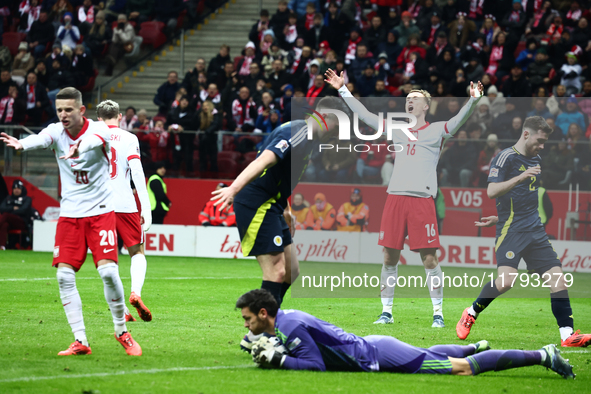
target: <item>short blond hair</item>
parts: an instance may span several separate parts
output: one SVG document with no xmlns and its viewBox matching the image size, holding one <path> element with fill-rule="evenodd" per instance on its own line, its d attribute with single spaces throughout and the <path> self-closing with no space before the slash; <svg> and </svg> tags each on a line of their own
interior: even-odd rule
<svg viewBox="0 0 591 394">
<path fill-rule="evenodd" d="M 423 95 L 426 101 L 428 106 L 430 107 L 431 102 L 432 98 L 429 92 L 423 89 L 412 89 L 409 93 L 409 94 L 414 93 L 418 93 Z"/>
<path fill-rule="evenodd" d="M 104 120 L 108 120 L 117 118 L 120 112 L 119 104 L 111 100 L 105 100 L 97 105 L 97 117 Z"/>
</svg>

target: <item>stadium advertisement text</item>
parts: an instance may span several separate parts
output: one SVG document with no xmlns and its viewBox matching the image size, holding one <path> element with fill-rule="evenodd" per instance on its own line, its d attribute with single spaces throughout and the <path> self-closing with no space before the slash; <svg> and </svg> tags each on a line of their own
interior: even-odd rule
<svg viewBox="0 0 591 394">
<path fill-rule="evenodd" d="M 153 225 L 146 235 L 145 249 L 147 255 L 223 258 L 244 258 L 240 248 L 240 241 L 237 228 L 164 225 Z M 356 263 L 383 264 L 382 247 L 378 246 L 378 233 L 298 230 L 295 234 L 293 247 L 300 262 Z M 496 268 L 496 262 L 494 250 L 495 239 L 487 237 L 440 236 L 441 246 L 438 252 L 438 259 L 442 267 L 475 268 Z M 552 241 L 552 245 L 557 253 L 565 272 L 591 273 L 591 248 L 589 242 L 569 241 Z M 56 222 L 35 221 L 34 233 L 44 235 L 34 237 L 33 251 L 53 252 Z M 406 244 L 399 261 L 403 265 L 422 266 L 419 254 L 410 251 Z M 525 264 L 522 260 L 519 267 L 525 269 Z"/>
</svg>

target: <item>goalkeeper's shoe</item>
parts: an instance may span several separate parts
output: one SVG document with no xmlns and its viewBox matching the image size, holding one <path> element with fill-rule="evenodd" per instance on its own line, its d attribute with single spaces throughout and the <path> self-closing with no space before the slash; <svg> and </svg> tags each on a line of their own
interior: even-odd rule
<svg viewBox="0 0 591 394">
<path fill-rule="evenodd" d="M 252 345 L 253 347 L 254 342 L 258 341 L 263 335 L 263 334 L 254 335 L 249 329 L 249 331 L 240 342 L 240 349 L 248 353 L 251 353 Z"/>
<path fill-rule="evenodd" d="M 68 349 L 60 352 L 57 354 L 60 356 L 81 355 L 88 355 L 92 354 L 91 348 L 88 346 L 83 345 L 82 343 L 77 340 L 76 341 L 72 343 Z"/>
<path fill-rule="evenodd" d="M 394 323 L 392 314 L 387 312 L 382 312 L 382 313 L 374 323 L 375 324 L 390 324 Z"/>
<path fill-rule="evenodd" d="M 116 333 L 114 335 L 117 340 L 124 348 L 127 354 L 131 356 L 142 356 L 142 350 L 140 346 L 131 336 L 128 332 L 124 332 L 119 338 Z"/>
<path fill-rule="evenodd" d="M 572 334 L 565 340 L 560 342 L 562 347 L 588 347 L 591 343 L 591 334 L 580 334 L 580 330 L 578 330 Z"/>
<path fill-rule="evenodd" d="M 569 364 L 568 359 L 564 359 L 560 354 L 560 350 L 553 344 L 550 344 L 543 347 L 542 350 L 546 352 L 547 356 L 545 362 L 544 360 L 543 366 L 549 368 L 560 375 L 566 379 L 574 379 L 576 375 L 572 371 L 573 366 Z"/>
<path fill-rule="evenodd" d="M 152 320 L 152 315 L 150 311 L 144 304 L 142 301 L 141 297 L 138 296 L 135 292 L 131 292 L 131 294 L 129 300 L 130 304 L 135 307 L 139 315 L 142 320 L 147 322 Z"/>
<path fill-rule="evenodd" d="M 475 317 L 468 313 L 468 307 L 463 312 L 462 316 L 456 326 L 456 331 L 458 338 L 463 340 L 466 339 L 470 332 L 472 326 L 475 322 Z"/>
<path fill-rule="evenodd" d="M 475 346 L 475 350 L 474 354 L 480 353 L 491 349 L 489 342 L 486 340 L 482 340 L 478 342 L 473 344 L 471 344 Z"/>
<path fill-rule="evenodd" d="M 443 328 L 445 327 L 443 315 L 434 315 L 433 318 L 432 328 Z"/>
</svg>

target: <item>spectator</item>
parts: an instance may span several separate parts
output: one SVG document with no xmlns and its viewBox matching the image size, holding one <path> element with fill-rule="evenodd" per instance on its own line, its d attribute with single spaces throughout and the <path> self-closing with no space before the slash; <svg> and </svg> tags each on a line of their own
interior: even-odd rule
<svg viewBox="0 0 591 394">
<path fill-rule="evenodd" d="M 264 33 L 268 30 L 270 30 L 269 15 L 269 11 L 266 9 L 262 9 L 259 15 L 259 19 L 251 28 L 248 37 L 249 41 L 258 45 L 263 39 Z"/>
<path fill-rule="evenodd" d="M 12 67 L 12 77 L 16 80 L 18 76 L 21 80 L 21 85 L 24 80 L 24 78 L 28 70 L 34 68 L 35 62 L 34 56 L 29 52 L 27 42 L 23 41 L 19 45 L 17 54 L 14 59 Z"/>
<path fill-rule="evenodd" d="M 181 86 L 178 82 L 178 73 L 175 71 L 170 71 L 168 74 L 167 81 L 161 85 L 158 89 L 153 101 L 159 108 L 159 114 L 166 115 L 171 105 L 175 98 L 175 94 Z"/>
<path fill-rule="evenodd" d="M 336 222 L 336 212 L 333 206 L 326 201 L 326 196 L 322 193 L 317 193 L 315 196 L 315 204 L 311 206 L 308 212 L 305 224 L 307 229 L 316 230 L 334 230 Z"/>
<path fill-rule="evenodd" d="M 471 20 L 466 18 L 466 12 L 458 12 L 456 20 L 452 22 L 448 25 L 449 31 L 449 41 L 451 45 L 457 48 L 464 48 L 468 42 L 472 40 L 474 35 L 476 31 L 476 24 Z"/>
<path fill-rule="evenodd" d="M 399 34 L 398 43 L 402 46 L 406 46 L 409 38 L 413 35 L 420 35 L 420 31 L 419 27 L 417 27 L 412 19 L 411 13 L 407 11 L 403 11 L 401 15 L 402 22 L 395 29 Z"/>
<path fill-rule="evenodd" d="M 588 19 L 586 17 L 582 17 L 578 22 L 573 32 L 572 37 L 572 43 L 586 49 L 588 44 L 589 38 L 591 35 L 591 31 L 589 27 Z"/>
<path fill-rule="evenodd" d="M 72 73 L 66 68 L 62 64 L 58 59 L 54 59 L 52 63 L 52 67 L 49 71 L 49 81 L 47 87 L 48 92 L 48 96 L 53 106 L 54 111 L 55 109 L 55 101 L 57 93 L 62 89 L 68 87 L 74 86 L 75 82 Z"/>
<path fill-rule="evenodd" d="M 376 53 L 379 43 L 385 41 L 386 37 L 386 32 L 384 27 L 382 24 L 382 19 L 378 16 L 374 16 L 371 20 L 371 24 L 369 28 L 365 33 L 365 40 L 369 51 Z"/>
<path fill-rule="evenodd" d="M 357 47 L 356 57 L 351 63 L 348 69 L 350 74 L 353 78 L 355 82 L 360 79 L 364 71 L 368 66 L 373 67 L 375 61 L 368 52 L 366 44 L 360 43 Z"/>
<path fill-rule="evenodd" d="M 51 9 L 51 12 L 49 16 L 50 21 L 51 21 L 56 29 L 60 24 L 64 17 L 65 13 L 70 13 L 71 16 L 74 11 L 73 7 L 68 0 L 58 0 Z"/>
<path fill-rule="evenodd" d="M 168 162 L 169 152 L 168 146 L 169 140 L 169 133 L 164 128 L 164 120 L 158 119 L 153 122 L 154 124 L 153 130 L 150 130 L 150 123 L 139 126 L 139 129 L 147 131 L 148 132 L 138 132 L 137 136 L 140 142 L 147 143 L 150 148 L 149 150 L 151 161 L 155 163 L 160 162 Z"/>
<path fill-rule="evenodd" d="M 206 171 L 208 170 L 214 173 L 218 171 L 217 158 L 217 151 L 218 153 L 217 142 L 218 138 L 217 133 L 221 128 L 222 124 L 221 115 L 215 108 L 214 104 L 210 101 L 205 101 L 202 106 L 198 117 L 200 134 L 199 135 L 199 149 L 200 171 Z"/>
<path fill-rule="evenodd" d="M 182 0 L 155 0 L 154 11 L 156 16 L 156 20 L 164 23 L 166 27 L 164 31 L 167 37 L 171 38 L 174 32 L 179 26 L 177 26 L 179 16 L 185 8 L 184 1 Z"/>
<path fill-rule="evenodd" d="M 241 82 L 242 85 L 247 87 L 251 93 L 252 91 L 254 96 L 259 89 L 256 88 L 259 84 L 259 81 L 262 80 L 266 82 L 262 71 L 258 63 L 254 62 L 250 64 L 249 71 L 250 71 L 248 75 L 242 77 Z M 263 82 L 263 87 L 265 84 Z"/>
<path fill-rule="evenodd" d="M 490 133 L 493 121 L 493 117 L 491 113 L 491 106 L 489 98 L 485 96 L 481 98 L 478 104 L 477 110 L 473 112 L 469 119 L 467 123 L 472 126 L 477 125 L 483 133 Z"/>
<path fill-rule="evenodd" d="M 397 65 L 400 70 L 404 70 L 406 64 L 410 59 L 410 54 L 416 52 L 420 58 L 425 59 L 426 55 L 425 49 L 419 46 L 419 41 L 418 36 L 414 35 L 409 38 L 406 46 L 404 47 L 397 60 Z"/>
<path fill-rule="evenodd" d="M 531 35 L 539 39 L 543 37 L 545 33 L 547 28 L 546 21 L 552 18 L 553 16 L 559 14 L 554 10 L 552 8 L 552 2 L 549 0 L 545 0 L 542 6 L 538 10 L 534 12 L 533 16 L 526 25 L 525 33 L 527 37 Z"/>
<path fill-rule="evenodd" d="M 312 86 L 308 91 L 306 95 L 308 103 L 312 106 L 316 102 L 317 102 L 319 98 L 331 95 L 330 89 L 331 89 L 328 85 L 324 83 L 324 75 L 316 75 L 314 78 L 314 82 Z"/>
<path fill-rule="evenodd" d="M 257 109 L 257 114 L 259 115 L 266 111 L 270 111 L 270 110 L 275 108 L 275 105 L 273 101 L 273 97 L 270 91 L 263 91 L 260 95 L 260 99 L 256 99 L 255 102 L 260 103 L 259 107 Z M 268 118 L 269 114 L 267 114 Z"/>
<path fill-rule="evenodd" d="M 582 87 L 582 85 L 580 78 L 583 71 L 581 65 L 577 64 L 577 56 L 572 52 L 568 52 L 566 55 L 567 63 L 562 65 L 558 74 L 561 78 L 560 84 L 566 87 L 566 95 L 578 94 Z"/>
<path fill-rule="evenodd" d="M 436 12 L 431 14 L 430 21 L 430 26 L 424 28 L 421 37 L 421 43 L 424 47 L 428 47 L 434 44 L 437 38 L 438 33 L 441 32 L 446 33 L 446 29 L 441 23 L 440 13 Z"/>
<path fill-rule="evenodd" d="M 313 26 L 314 21 L 314 17 L 318 11 L 316 7 L 311 3 L 308 3 L 306 7 L 306 12 L 303 18 L 302 17 L 298 18 L 301 20 L 304 28 L 304 32 L 310 30 Z"/>
<path fill-rule="evenodd" d="M 167 131 L 173 136 L 174 142 L 174 148 L 173 152 L 174 166 L 175 171 L 179 170 L 184 160 L 187 176 L 193 172 L 193 161 L 194 143 L 196 135 L 194 133 L 199 127 L 199 121 L 194 110 L 189 107 L 189 100 L 187 96 L 183 96 L 180 100 L 178 107 L 171 109 L 167 117 Z"/>
<path fill-rule="evenodd" d="M 375 69 L 371 64 L 367 64 L 367 65 L 361 77 L 357 79 L 356 83 L 358 87 L 358 91 L 362 97 L 368 97 L 375 93 L 375 86 L 377 81 L 377 77 L 375 75 Z"/>
<path fill-rule="evenodd" d="M 9 86 L 7 95 L 0 99 L 0 124 L 9 125 L 15 125 L 24 121 L 26 114 L 26 106 L 24 98 L 20 96 L 17 85 L 15 84 Z"/>
<path fill-rule="evenodd" d="M 19 6 L 20 19 L 20 30 L 25 32 L 29 32 L 32 25 L 39 18 L 41 7 L 38 0 L 23 0 Z"/>
<path fill-rule="evenodd" d="M 580 183 L 583 190 L 591 190 L 591 139 L 587 145 L 587 153 L 581 157 L 576 169 L 575 174 L 574 182 Z"/>
<path fill-rule="evenodd" d="M 444 24 L 448 24 L 455 20 L 459 9 L 458 5 L 455 0 L 447 0 L 446 4 L 443 6 L 441 16 L 442 14 L 442 20 Z"/>
<path fill-rule="evenodd" d="M 471 186 L 484 188 L 487 187 L 488 181 L 487 181 L 492 160 L 501 150 L 498 145 L 498 138 L 496 134 L 489 134 L 486 141 L 486 144 L 483 150 L 480 151 L 476 167 L 477 171 Z"/>
<path fill-rule="evenodd" d="M 85 44 L 90 50 L 93 57 L 100 57 L 105 53 L 109 43 L 112 39 L 113 33 L 110 27 L 105 21 L 105 15 L 104 11 L 98 11 L 92 24 L 89 29 L 88 33 L 85 37 Z"/>
<path fill-rule="evenodd" d="M 130 106 L 126 108 L 125 112 L 125 116 L 123 116 L 120 122 L 119 127 L 124 130 L 131 131 L 135 126 L 139 119 L 137 115 L 136 114 L 136 109 L 132 106 Z"/>
<path fill-rule="evenodd" d="M 270 134 L 273 130 L 281 125 L 281 120 L 279 111 L 275 109 L 265 109 L 262 114 L 258 115 L 256 123 L 256 129 L 262 130 L 260 131 L 266 134 Z"/>
<path fill-rule="evenodd" d="M 74 56 L 72 60 L 72 65 L 71 70 L 74 76 L 75 82 L 75 87 L 80 87 L 85 86 L 88 82 L 90 78 L 94 76 L 94 68 L 92 58 L 86 53 L 83 45 L 77 44 L 75 48 Z"/>
<path fill-rule="evenodd" d="M 534 109 L 527 113 L 527 117 L 536 116 L 540 116 L 544 118 L 546 118 L 553 117 L 551 113 L 549 111 L 546 106 L 546 100 L 542 98 L 537 98 L 535 99 L 534 100 Z"/>
<path fill-rule="evenodd" d="M 126 0 L 107 0 L 104 9 L 106 16 L 106 23 L 110 24 L 118 19 L 118 15 L 125 14 Z"/>
<path fill-rule="evenodd" d="M 385 82 L 382 80 L 377 80 L 375 84 L 375 86 L 374 93 L 369 96 L 372 97 L 383 97 L 383 98 L 391 96 L 389 92 L 386 88 Z"/>
<path fill-rule="evenodd" d="M 269 25 L 275 32 L 276 36 L 280 36 L 284 28 L 289 22 L 289 16 L 292 12 L 288 9 L 288 5 L 286 0 L 280 0 L 278 4 L 277 10 L 271 19 Z"/>
<path fill-rule="evenodd" d="M 216 226 L 231 227 L 236 225 L 235 213 L 231 205 L 228 209 L 220 210 L 218 206 L 214 205 L 215 201 L 208 200 L 199 215 L 199 225 L 206 226 Z M 216 191 L 226 187 L 228 187 L 228 185 L 224 183 L 219 183 L 216 187 Z"/>
<path fill-rule="evenodd" d="M 228 81 L 232 79 L 232 75 L 235 71 L 233 62 L 229 61 L 224 65 L 224 69 L 223 72 L 218 74 L 216 79 L 215 80 L 217 85 L 219 89 L 223 91 L 227 85 Z M 184 85 L 184 80 L 183 83 Z"/>
<path fill-rule="evenodd" d="M 575 156 L 576 160 L 580 160 L 583 155 L 587 154 L 587 149 L 585 137 L 582 129 L 577 123 L 573 123 L 569 125 L 567 136 L 567 140 L 569 144 L 569 149 L 571 149 L 575 152 Z"/>
<path fill-rule="evenodd" d="M 473 146 L 468 140 L 468 136 L 466 130 L 461 130 L 457 132 L 457 140 L 452 147 L 447 150 L 443 156 L 442 174 L 443 172 L 442 185 L 451 185 L 463 187 L 468 187 L 477 159 L 477 154 Z"/>
<path fill-rule="evenodd" d="M 152 211 L 152 224 L 163 224 L 165 217 L 170 209 L 171 203 L 167 195 L 167 188 L 163 179 L 166 173 L 166 162 L 163 161 L 156 164 L 156 173 L 149 178 L 147 188 Z"/>
<path fill-rule="evenodd" d="M 34 69 L 32 71 L 36 74 L 37 78 L 37 81 L 45 88 L 47 85 L 49 81 L 49 74 L 46 67 L 45 62 L 42 60 L 38 60 L 36 65 Z"/>
<path fill-rule="evenodd" d="M 27 36 L 27 40 L 30 50 L 33 51 L 34 57 L 37 59 L 41 57 L 45 51 L 47 44 L 53 41 L 55 34 L 54 28 L 51 22 L 48 18 L 48 14 L 46 10 L 41 10 L 39 14 L 39 19 L 32 24 Z"/>
<path fill-rule="evenodd" d="M 378 52 L 382 53 L 386 53 L 388 57 L 388 62 L 391 66 L 395 66 L 398 57 L 403 48 L 398 44 L 398 32 L 394 29 L 389 31 L 386 37 L 386 41 L 379 43 L 378 48 Z"/>
<path fill-rule="evenodd" d="M 496 24 L 496 18 L 492 15 L 486 15 L 484 21 L 483 25 L 479 31 L 480 34 L 484 35 L 484 41 L 487 46 L 491 46 L 496 35 L 501 32 L 501 28 Z"/>
<path fill-rule="evenodd" d="M 466 79 L 464 71 L 460 68 L 456 69 L 455 77 L 450 86 L 450 92 L 453 96 L 460 97 L 467 97 L 467 89 L 469 86 L 469 81 Z"/>
<path fill-rule="evenodd" d="M 302 18 L 306 15 L 307 11 L 307 7 L 310 2 L 313 6 L 313 12 L 321 12 L 319 0 L 291 0 L 288 5 L 289 9 L 290 9 L 298 15 L 298 18 Z"/>
<path fill-rule="evenodd" d="M 482 79 L 484 73 L 484 69 L 480 61 L 480 60 L 476 54 L 472 54 L 470 58 L 469 62 L 465 69 L 466 74 L 469 81 L 478 81 Z M 446 79 L 449 80 L 451 79 Z"/>
<path fill-rule="evenodd" d="M 444 50 L 449 50 L 455 53 L 455 48 L 449 44 L 447 36 L 445 32 L 440 31 L 437 35 L 435 42 L 427 49 L 426 56 L 427 61 L 430 66 L 434 69 L 436 64 L 442 60 Z"/>
<path fill-rule="evenodd" d="M 329 36 L 328 41 L 331 48 L 337 50 L 342 48 L 347 36 L 350 32 L 352 25 L 351 21 L 347 15 L 340 10 L 336 1 L 330 1 L 328 4 L 328 12 L 325 13 L 324 24 L 328 29 Z"/>
<path fill-rule="evenodd" d="M 544 170 L 542 173 L 542 180 L 545 186 L 549 189 L 559 189 L 562 187 L 561 182 L 566 179 L 566 175 L 568 171 L 574 171 L 574 151 L 568 148 L 565 138 L 563 138 L 557 145 L 551 145 L 550 151 L 544 159 Z"/>
<path fill-rule="evenodd" d="M 348 183 L 349 173 L 356 161 L 356 156 L 352 151 L 352 146 L 350 141 L 339 141 L 339 147 L 338 151 L 335 149 L 328 150 L 322 153 L 322 168 L 318 171 L 318 177 L 320 182 L 325 182 Z"/>
<path fill-rule="evenodd" d="M 154 2 L 153 0 L 126 0 L 125 6 L 126 14 L 128 19 L 136 22 L 139 27 L 142 23 L 148 21 L 153 12 Z"/>
<path fill-rule="evenodd" d="M 182 84 L 187 90 L 187 95 L 190 97 L 194 97 L 200 93 L 207 81 L 206 77 L 204 82 L 200 80 L 200 74 L 202 73 L 207 77 L 206 68 L 206 64 L 204 58 L 198 58 L 194 68 L 186 73 L 182 82 Z"/>
<path fill-rule="evenodd" d="M 490 52 L 489 63 L 486 73 L 495 76 L 499 79 L 506 75 L 508 75 L 515 62 L 514 56 L 513 55 L 516 44 L 514 40 L 510 39 L 505 33 L 501 32 L 496 37 L 494 41 Z"/>
<path fill-rule="evenodd" d="M 501 26 L 513 37 L 521 37 L 525 30 L 525 25 L 527 21 L 527 17 L 522 7 L 522 4 L 520 0 L 513 0 L 512 10 L 506 14 L 501 22 Z"/>
<path fill-rule="evenodd" d="M 456 70 L 459 68 L 459 64 L 455 61 L 455 53 L 448 49 L 444 49 L 442 61 L 438 62 L 436 66 L 436 71 L 438 77 L 445 81 L 449 81 L 453 79 L 455 75 Z"/>
<path fill-rule="evenodd" d="M 8 232 L 11 230 L 17 230 L 26 231 L 31 221 L 32 211 L 33 210 L 31 197 L 27 196 L 27 190 L 21 180 L 14 180 L 12 187 L 12 194 L 4 199 L 0 205 L 0 250 L 6 250 Z"/>
<path fill-rule="evenodd" d="M 282 35 L 278 35 L 281 40 L 281 45 L 284 49 L 288 50 L 293 47 L 296 43 L 299 36 L 303 35 L 303 32 L 300 34 L 299 30 L 301 30 L 299 25 L 297 23 L 297 17 L 295 13 L 290 13 L 288 19 L 288 24 L 285 25 L 283 29 Z M 302 41 L 303 46 L 303 38 L 299 37 Z"/>
<path fill-rule="evenodd" d="M 246 44 L 244 51 L 244 55 L 235 58 L 234 61 L 235 68 L 240 76 L 248 76 L 250 73 L 250 64 L 256 61 L 255 50 L 256 48 L 254 43 L 251 41 Z"/>
<path fill-rule="evenodd" d="M 291 120 L 291 100 L 294 93 L 294 87 L 290 84 L 288 84 L 283 87 L 283 94 L 280 98 L 276 99 L 277 108 L 282 112 L 282 122 L 287 122 Z"/>
<path fill-rule="evenodd" d="M 368 183 L 369 178 L 375 178 L 379 175 L 389 153 L 385 147 L 386 145 L 378 146 L 385 143 L 385 139 L 381 137 L 376 144 L 372 144 L 368 152 L 362 152 L 356 162 L 356 172 L 362 183 Z"/>
<path fill-rule="evenodd" d="M 305 229 L 305 223 L 309 209 L 309 204 L 305 201 L 304 197 L 301 193 L 297 193 L 293 195 L 291 208 L 291 212 L 295 217 L 295 230 Z"/>
<path fill-rule="evenodd" d="M 268 80 L 272 91 L 275 97 L 281 97 L 283 88 L 290 82 L 290 76 L 284 71 L 283 66 L 284 65 L 283 61 L 279 59 L 275 59 L 272 63 L 272 70 L 269 75 Z"/>
<path fill-rule="evenodd" d="M 235 131 L 252 131 L 254 128 L 254 122 L 257 115 L 257 108 L 256 104 L 250 95 L 250 90 L 244 85 L 239 91 L 239 95 L 232 103 L 232 116 L 235 123 Z"/>
<path fill-rule="evenodd" d="M 311 88 L 313 87 L 316 75 L 321 75 L 319 71 L 320 67 L 320 63 L 317 59 L 313 59 L 309 64 L 307 72 L 306 72 L 299 77 L 299 85 L 303 92 L 307 92 Z"/>
<path fill-rule="evenodd" d="M 275 41 L 275 35 L 272 29 L 268 29 L 263 32 L 262 37 L 262 38 L 259 43 L 259 50 L 260 52 L 263 56 L 268 54 L 270 49 L 272 45 Z"/>
<path fill-rule="evenodd" d="M 143 130 L 150 131 L 154 130 L 154 121 L 147 116 L 147 111 L 144 109 L 140 109 L 137 113 L 137 120 L 133 125 L 133 130 Z"/>
<path fill-rule="evenodd" d="M 361 232 L 367 230 L 367 228 L 369 217 L 369 207 L 363 202 L 361 190 L 357 188 L 354 188 L 350 196 L 350 201 L 341 205 L 338 211 L 336 219 L 337 223 L 337 231 Z"/>
<path fill-rule="evenodd" d="M 537 52 L 535 56 L 535 61 L 528 66 L 527 73 L 531 86 L 534 91 L 540 87 L 544 87 L 550 83 L 549 75 L 553 67 L 551 63 L 548 61 L 548 57 L 547 52 L 545 48 L 540 48 Z"/>
<path fill-rule="evenodd" d="M 95 8 L 93 4 L 92 5 L 92 0 L 84 0 L 82 6 L 78 8 L 77 17 L 81 34 L 86 35 L 94 23 L 95 19 Z"/>
<path fill-rule="evenodd" d="M 565 25 L 569 28 L 573 29 L 577 25 L 583 14 L 580 6 L 579 1 L 575 0 L 570 3 L 570 8 L 566 14 Z"/>
<path fill-rule="evenodd" d="M 53 62 L 54 60 L 58 60 L 63 68 L 69 68 L 71 63 L 70 59 L 62 52 L 62 48 L 61 43 L 57 42 L 52 45 L 52 53 L 45 58 L 45 65 L 47 70 L 51 71 Z"/>
<path fill-rule="evenodd" d="M 209 83 L 207 90 L 201 90 L 199 97 L 199 104 L 194 107 L 198 109 L 202 106 L 200 105 L 207 100 L 211 101 L 215 106 L 221 105 L 221 95 L 217 86 L 215 83 Z"/>
<path fill-rule="evenodd" d="M 515 64 L 511 70 L 511 77 L 507 79 L 503 85 L 502 91 L 505 97 L 532 97 L 532 90 L 531 86 L 529 82 L 523 73 L 522 69 L 519 65 Z"/>
<path fill-rule="evenodd" d="M 114 67 L 121 57 L 126 53 L 130 53 L 134 48 L 135 31 L 132 25 L 128 21 L 126 15 L 120 14 L 117 20 L 118 22 L 116 27 L 113 32 L 112 42 L 109 49 L 109 53 L 107 57 L 107 64 L 106 75 L 111 77 Z"/>
<path fill-rule="evenodd" d="M 566 110 L 558 115 L 555 122 L 558 127 L 562 130 L 565 136 L 568 131 L 570 125 L 573 123 L 577 124 L 584 131 L 586 128 L 584 115 L 578 111 L 577 100 L 574 96 L 567 99 Z"/>
<path fill-rule="evenodd" d="M 287 52 L 281 49 L 278 43 L 275 41 L 271 46 L 268 53 L 263 58 L 261 64 L 262 69 L 263 67 L 265 77 L 268 77 L 273 71 L 273 64 L 275 61 L 279 61 L 281 65 L 280 71 L 281 70 L 289 65 L 287 54 Z"/>
<path fill-rule="evenodd" d="M 29 123 L 35 126 L 39 126 L 41 122 L 43 111 L 47 111 L 51 118 L 54 115 L 49 111 L 52 111 L 45 87 L 40 84 L 37 79 L 37 75 L 32 69 L 27 75 L 25 84 L 21 88 L 20 96 L 26 99 L 26 113 Z"/>
<path fill-rule="evenodd" d="M 305 45 L 310 47 L 316 51 L 319 49 L 321 42 L 330 40 L 330 33 L 328 27 L 324 26 L 323 18 L 322 14 L 318 13 L 314 17 L 312 26 L 305 34 L 304 39 Z"/>
<path fill-rule="evenodd" d="M 224 70 L 226 63 L 231 62 L 230 51 L 230 47 L 225 44 L 220 45 L 219 53 L 215 57 L 211 59 L 208 65 L 207 71 L 208 79 L 215 80 L 220 74 L 224 73 Z M 185 82 L 183 79 L 183 84 Z M 204 60 L 203 63 L 204 66 Z"/>
<path fill-rule="evenodd" d="M 529 65 L 534 62 L 537 50 L 537 43 L 535 39 L 529 38 L 526 43 L 526 48 L 522 51 L 521 51 L 516 59 L 516 63 L 521 67 L 523 71 L 526 71 Z"/>
<path fill-rule="evenodd" d="M 442 104 L 438 105 L 435 116 L 435 121 L 445 121 L 450 119 L 456 115 L 460 108 L 459 98 L 455 97 L 450 97 L 443 100 Z"/>
<path fill-rule="evenodd" d="M 361 34 L 360 35 L 361 30 L 357 28 L 353 28 L 350 33 L 349 40 L 343 45 L 342 56 L 343 54 L 345 64 L 348 65 L 356 59 L 357 50 L 357 46 L 361 43 L 362 39 Z"/>
</svg>

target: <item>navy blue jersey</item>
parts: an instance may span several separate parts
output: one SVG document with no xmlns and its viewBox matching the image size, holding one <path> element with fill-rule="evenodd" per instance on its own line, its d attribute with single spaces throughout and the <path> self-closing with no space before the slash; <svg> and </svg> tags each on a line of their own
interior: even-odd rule
<svg viewBox="0 0 591 394">
<path fill-rule="evenodd" d="M 499 220 L 496 227 L 497 237 L 503 234 L 514 232 L 529 232 L 543 229 L 538 209 L 538 190 L 541 174 L 533 176 L 527 181 L 516 186 L 504 195 L 496 199 L 497 210 Z M 492 161 L 488 178 L 488 182 L 498 183 L 506 181 L 518 176 L 523 172 L 532 167 L 541 166 L 541 157 L 537 155 L 533 157 L 526 157 L 518 152 L 513 146 L 499 153 Z"/>
<path fill-rule="evenodd" d="M 276 334 L 289 352 L 283 364 L 283 368 L 296 370 L 341 371 L 379 371 L 378 353 L 375 347 L 371 345 L 363 338 L 345 332 L 340 328 L 319 319 L 307 313 L 296 310 L 279 310 L 275 322 L 275 328 Z"/>
<path fill-rule="evenodd" d="M 257 157 L 265 150 L 271 150 L 278 158 L 278 163 L 263 172 L 263 174 L 248 185 L 236 195 L 235 201 L 252 208 L 258 208 L 266 202 L 272 203 L 276 202 L 284 209 L 287 205 L 287 200 L 298 183 L 306 168 L 313 150 L 317 143 L 312 140 L 308 140 L 308 128 L 305 120 L 288 122 L 276 128 L 267 139 L 264 146 L 260 149 Z"/>
</svg>

